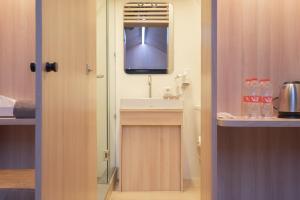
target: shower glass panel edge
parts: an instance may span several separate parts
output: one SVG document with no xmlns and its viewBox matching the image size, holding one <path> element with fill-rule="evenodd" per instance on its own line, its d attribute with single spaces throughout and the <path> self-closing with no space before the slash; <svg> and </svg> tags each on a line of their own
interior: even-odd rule
<svg viewBox="0 0 300 200">
<path fill-rule="evenodd" d="M 115 0 L 97 0 L 97 78 L 97 82 L 98 94 L 97 99 L 98 105 L 97 109 L 98 141 L 98 164 L 97 168 L 98 174 L 98 186 L 100 195 L 98 199 L 104 199 L 106 195 L 108 187 L 116 165 L 116 141 L 115 143 L 116 135 L 116 95 L 115 91 L 116 86 L 115 81 L 116 81 L 115 77 L 116 73 L 115 68 L 115 19 L 114 15 L 115 5 Z M 110 156 L 106 157 L 105 154 Z"/>
</svg>

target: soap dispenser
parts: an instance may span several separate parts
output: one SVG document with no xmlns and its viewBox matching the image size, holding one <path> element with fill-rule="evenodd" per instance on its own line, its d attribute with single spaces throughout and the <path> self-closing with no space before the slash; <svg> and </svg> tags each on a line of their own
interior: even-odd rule
<svg viewBox="0 0 300 200">
<path fill-rule="evenodd" d="M 188 74 L 188 70 L 185 70 L 182 76 L 182 87 L 185 88 L 189 86 L 190 84 L 190 80 Z"/>
<path fill-rule="evenodd" d="M 172 98 L 172 94 L 171 89 L 170 87 L 166 87 L 164 90 L 164 93 L 163 98 L 166 99 L 171 99 Z"/>
</svg>

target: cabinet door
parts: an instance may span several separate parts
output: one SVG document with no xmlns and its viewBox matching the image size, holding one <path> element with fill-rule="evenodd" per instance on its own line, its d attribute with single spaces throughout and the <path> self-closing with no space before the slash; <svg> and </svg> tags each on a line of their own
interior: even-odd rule
<svg viewBox="0 0 300 200">
<path fill-rule="evenodd" d="M 37 97 L 38 101 L 38 138 L 41 142 L 39 148 L 41 152 L 36 154 L 41 158 L 37 165 L 37 199 L 48 200 L 96 200 L 96 190 L 97 186 L 96 177 L 96 138 L 95 87 L 96 79 L 95 70 L 91 71 L 87 70 L 87 64 L 90 68 L 95 69 L 96 58 L 96 31 L 95 0 L 37 0 L 37 38 L 38 88 L 39 93 Z M 50 62 L 49 68 L 55 66 L 51 63 L 57 63 L 57 71 L 46 72 L 46 62 Z"/>
</svg>

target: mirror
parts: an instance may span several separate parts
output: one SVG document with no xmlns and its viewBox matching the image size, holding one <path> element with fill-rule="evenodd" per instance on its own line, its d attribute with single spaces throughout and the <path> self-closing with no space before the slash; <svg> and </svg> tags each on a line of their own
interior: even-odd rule
<svg viewBox="0 0 300 200">
<path fill-rule="evenodd" d="M 141 3 L 127 3 L 124 7 L 124 68 L 126 73 L 131 74 L 167 74 L 172 73 L 173 69 L 173 18 L 171 14 L 172 12 L 172 8 L 170 4 L 166 3 L 148 3 L 145 2 Z"/>
</svg>

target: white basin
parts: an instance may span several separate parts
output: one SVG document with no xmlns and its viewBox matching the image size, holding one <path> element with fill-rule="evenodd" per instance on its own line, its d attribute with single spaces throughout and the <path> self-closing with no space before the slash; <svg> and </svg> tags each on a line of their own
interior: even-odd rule
<svg viewBox="0 0 300 200">
<path fill-rule="evenodd" d="M 13 117 L 13 109 L 16 101 L 13 99 L 3 96 L 0 95 L 0 117 Z"/>
<path fill-rule="evenodd" d="M 183 101 L 179 100 L 171 100 L 161 99 L 149 98 L 146 98 L 142 99 L 121 99 L 120 106 L 121 109 L 183 109 Z"/>
</svg>

